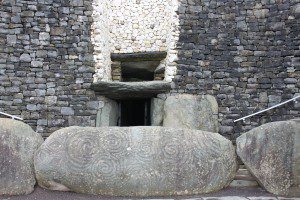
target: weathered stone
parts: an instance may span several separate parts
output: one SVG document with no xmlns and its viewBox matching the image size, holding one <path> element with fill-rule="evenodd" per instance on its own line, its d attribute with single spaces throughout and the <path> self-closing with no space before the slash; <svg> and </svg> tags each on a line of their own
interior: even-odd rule
<svg viewBox="0 0 300 200">
<path fill-rule="evenodd" d="M 138 61 L 159 61 L 167 57 L 167 52 L 140 52 L 138 53 L 126 53 L 118 54 L 114 53 L 111 55 L 111 59 L 114 61 L 123 61 L 121 62 L 128 61 L 126 62 L 131 61 L 131 62 Z"/>
<path fill-rule="evenodd" d="M 116 101 L 107 99 L 106 100 L 102 109 L 99 110 L 97 114 L 96 126 L 98 127 L 109 126 L 117 126 L 118 120 L 118 104 Z"/>
<path fill-rule="evenodd" d="M 134 82 L 117 82 L 110 81 L 112 82 L 106 82 L 101 81 L 97 82 L 92 85 L 92 89 L 95 91 L 99 94 L 104 95 L 110 98 L 115 99 L 119 99 L 131 97 L 131 98 L 136 97 L 143 97 L 141 98 L 152 97 L 156 95 L 156 94 L 163 93 L 170 90 L 172 88 L 171 87 L 170 83 L 163 81 L 156 81 Z"/>
<path fill-rule="evenodd" d="M 16 44 L 16 39 L 17 39 L 16 35 L 7 35 L 6 38 L 7 36 L 7 41 L 8 45 L 12 45 Z"/>
<path fill-rule="evenodd" d="M 284 121 L 268 123 L 254 129 L 240 136 L 237 140 L 237 153 L 250 172 L 254 175 L 259 183 L 268 191 L 277 195 L 287 195 L 296 196 L 300 195 L 300 119 L 292 121 Z"/>
<path fill-rule="evenodd" d="M 43 62 L 41 61 L 31 61 L 31 66 L 35 68 L 38 67 L 42 67 L 43 66 Z"/>
<path fill-rule="evenodd" d="M 70 107 L 62 107 L 61 112 L 62 115 L 74 115 L 74 109 Z"/>
<path fill-rule="evenodd" d="M 69 3 L 73 6 L 83 6 L 83 0 L 73 0 Z"/>
<path fill-rule="evenodd" d="M 46 32 L 40 32 L 39 35 L 39 40 L 49 40 L 50 38 L 50 34 Z"/>
<path fill-rule="evenodd" d="M 31 193 L 34 189 L 35 182 L 33 163 L 33 159 L 34 153 L 43 141 L 42 137 L 31 129 L 30 126 L 18 121 L 10 119 L 0 118 L 0 153 L 1 151 L 0 160 L 0 195 L 18 195 L 27 194 Z"/>
<path fill-rule="evenodd" d="M 163 127 L 106 127 L 98 128 L 88 127 L 84 128 L 78 127 L 69 127 L 57 131 L 51 135 L 39 149 L 35 157 L 35 169 L 37 179 L 40 186 L 51 190 L 72 191 L 82 193 L 96 194 L 114 196 L 156 196 L 187 195 L 205 193 L 219 190 L 228 185 L 233 178 L 237 168 L 235 151 L 231 142 L 218 134 L 195 130 L 167 128 Z"/>
<path fill-rule="evenodd" d="M 217 118 L 218 110 L 218 105 L 215 98 L 209 95 L 202 96 L 186 95 L 181 95 L 171 96 L 166 99 L 164 107 L 164 115 L 163 126 L 168 127 L 172 127 L 193 129 L 204 130 L 202 131 L 218 132 L 219 129 L 218 124 L 218 116 Z"/>
<path fill-rule="evenodd" d="M 31 58 L 29 54 L 24 53 L 24 55 L 23 53 L 20 57 L 20 61 L 29 62 L 31 62 Z"/>
<path fill-rule="evenodd" d="M 157 98 L 152 98 L 151 101 L 151 107 L 150 114 L 151 122 L 151 126 L 161 126 L 163 122 L 163 112 L 164 104 L 164 100 Z"/>
<path fill-rule="evenodd" d="M 65 28 L 63 27 L 52 27 L 51 30 L 50 34 L 53 35 L 59 36 L 65 34 L 66 32 Z"/>
</svg>

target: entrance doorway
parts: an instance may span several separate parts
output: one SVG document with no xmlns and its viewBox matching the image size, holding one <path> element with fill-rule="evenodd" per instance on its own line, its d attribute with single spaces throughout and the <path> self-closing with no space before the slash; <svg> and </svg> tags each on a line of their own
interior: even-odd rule
<svg viewBox="0 0 300 200">
<path fill-rule="evenodd" d="M 149 99 L 125 99 L 127 100 L 122 100 L 119 102 L 120 114 L 119 122 L 119 126 L 150 126 L 150 112 L 151 100 Z"/>
</svg>

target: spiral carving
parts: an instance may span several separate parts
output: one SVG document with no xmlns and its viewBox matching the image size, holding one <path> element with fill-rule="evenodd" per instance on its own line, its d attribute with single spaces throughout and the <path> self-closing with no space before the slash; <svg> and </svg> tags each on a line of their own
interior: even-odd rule
<svg viewBox="0 0 300 200">
<path fill-rule="evenodd" d="M 118 170 L 119 170 L 119 163 L 108 155 L 102 155 L 95 161 L 93 162 L 92 167 L 92 172 L 95 174 L 93 174 L 97 179 L 104 180 L 110 180 L 115 178 Z"/>
<path fill-rule="evenodd" d="M 81 134 L 77 134 L 70 136 L 67 140 L 66 149 L 70 167 L 79 169 L 83 169 L 89 166 L 92 162 L 97 153 L 97 150 L 99 145 L 97 139 L 96 141 L 93 134 L 83 133 L 79 133 Z"/>
<path fill-rule="evenodd" d="M 107 195 L 118 194 L 128 196 L 133 194 L 144 195 L 157 195 L 164 194 L 164 191 L 175 190 L 182 194 L 189 187 L 193 191 L 199 190 L 207 191 L 207 184 L 212 185 L 228 182 L 227 173 L 234 165 L 230 161 L 233 154 L 223 155 L 223 151 L 230 152 L 229 146 L 213 133 L 211 136 L 206 133 L 198 133 L 198 131 L 175 129 L 163 127 L 105 128 L 82 128 L 76 127 L 71 129 L 63 129 L 60 135 L 57 134 L 44 143 L 38 152 L 38 157 L 46 157 L 46 159 L 40 159 L 35 158 L 38 163 L 35 165 L 39 174 L 44 173 L 43 180 L 48 180 L 51 184 L 53 181 L 58 183 L 68 181 L 68 187 L 75 191 L 81 192 L 83 191 L 94 194 L 97 193 Z M 43 155 L 39 154 L 43 151 Z"/>
<path fill-rule="evenodd" d="M 116 133 L 111 133 L 107 134 L 104 136 L 104 140 L 102 145 L 104 146 L 104 150 L 108 152 L 111 156 L 118 158 L 122 158 L 123 157 L 127 154 L 127 150 L 129 146 L 129 139 L 127 138 L 127 134 L 120 132 Z"/>
<path fill-rule="evenodd" d="M 164 138 L 162 138 L 161 147 L 161 159 L 171 165 L 176 165 L 180 166 L 191 162 L 192 161 L 192 157 L 191 152 L 187 147 L 185 140 L 183 140 L 179 138 L 173 137 L 174 138 L 166 137 Z"/>
<path fill-rule="evenodd" d="M 136 147 L 136 157 L 138 161 L 143 163 L 145 164 L 153 161 L 153 160 L 156 156 L 158 151 L 156 146 L 155 145 L 153 141 L 150 137 L 144 136 L 141 141 L 138 141 L 138 143 Z"/>
</svg>

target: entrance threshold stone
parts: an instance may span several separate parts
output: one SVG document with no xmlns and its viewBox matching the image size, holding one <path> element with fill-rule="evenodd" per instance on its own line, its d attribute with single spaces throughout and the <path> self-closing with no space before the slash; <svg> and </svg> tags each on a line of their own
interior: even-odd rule
<svg viewBox="0 0 300 200">
<path fill-rule="evenodd" d="M 171 88 L 171 83 L 164 81 L 154 81 L 132 82 L 122 82 L 112 81 L 108 82 L 101 81 L 94 83 L 91 87 L 97 94 L 106 96 L 107 97 L 113 99 L 118 99 L 139 98 L 150 98 L 156 96 L 156 95 L 161 93 L 168 92 Z"/>
</svg>

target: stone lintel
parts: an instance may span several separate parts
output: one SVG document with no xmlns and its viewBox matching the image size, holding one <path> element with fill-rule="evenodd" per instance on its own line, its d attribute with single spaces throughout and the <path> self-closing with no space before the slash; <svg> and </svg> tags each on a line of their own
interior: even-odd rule
<svg viewBox="0 0 300 200">
<path fill-rule="evenodd" d="M 129 53 L 112 53 L 111 56 L 111 60 L 114 61 L 119 61 L 124 62 L 129 61 L 133 62 L 144 61 L 159 61 L 165 59 L 167 55 L 167 52 L 163 51 L 155 51 L 153 52 L 147 52 Z"/>
<path fill-rule="evenodd" d="M 156 96 L 157 94 L 164 93 L 170 90 L 172 85 L 168 82 L 162 81 L 155 81 L 133 82 L 122 82 L 112 81 L 108 82 L 100 81 L 93 84 L 92 84 L 91 88 L 99 95 L 103 95 L 109 98 L 114 99 L 118 99 L 139 98 L 150 98 Z"/>
</svg>

